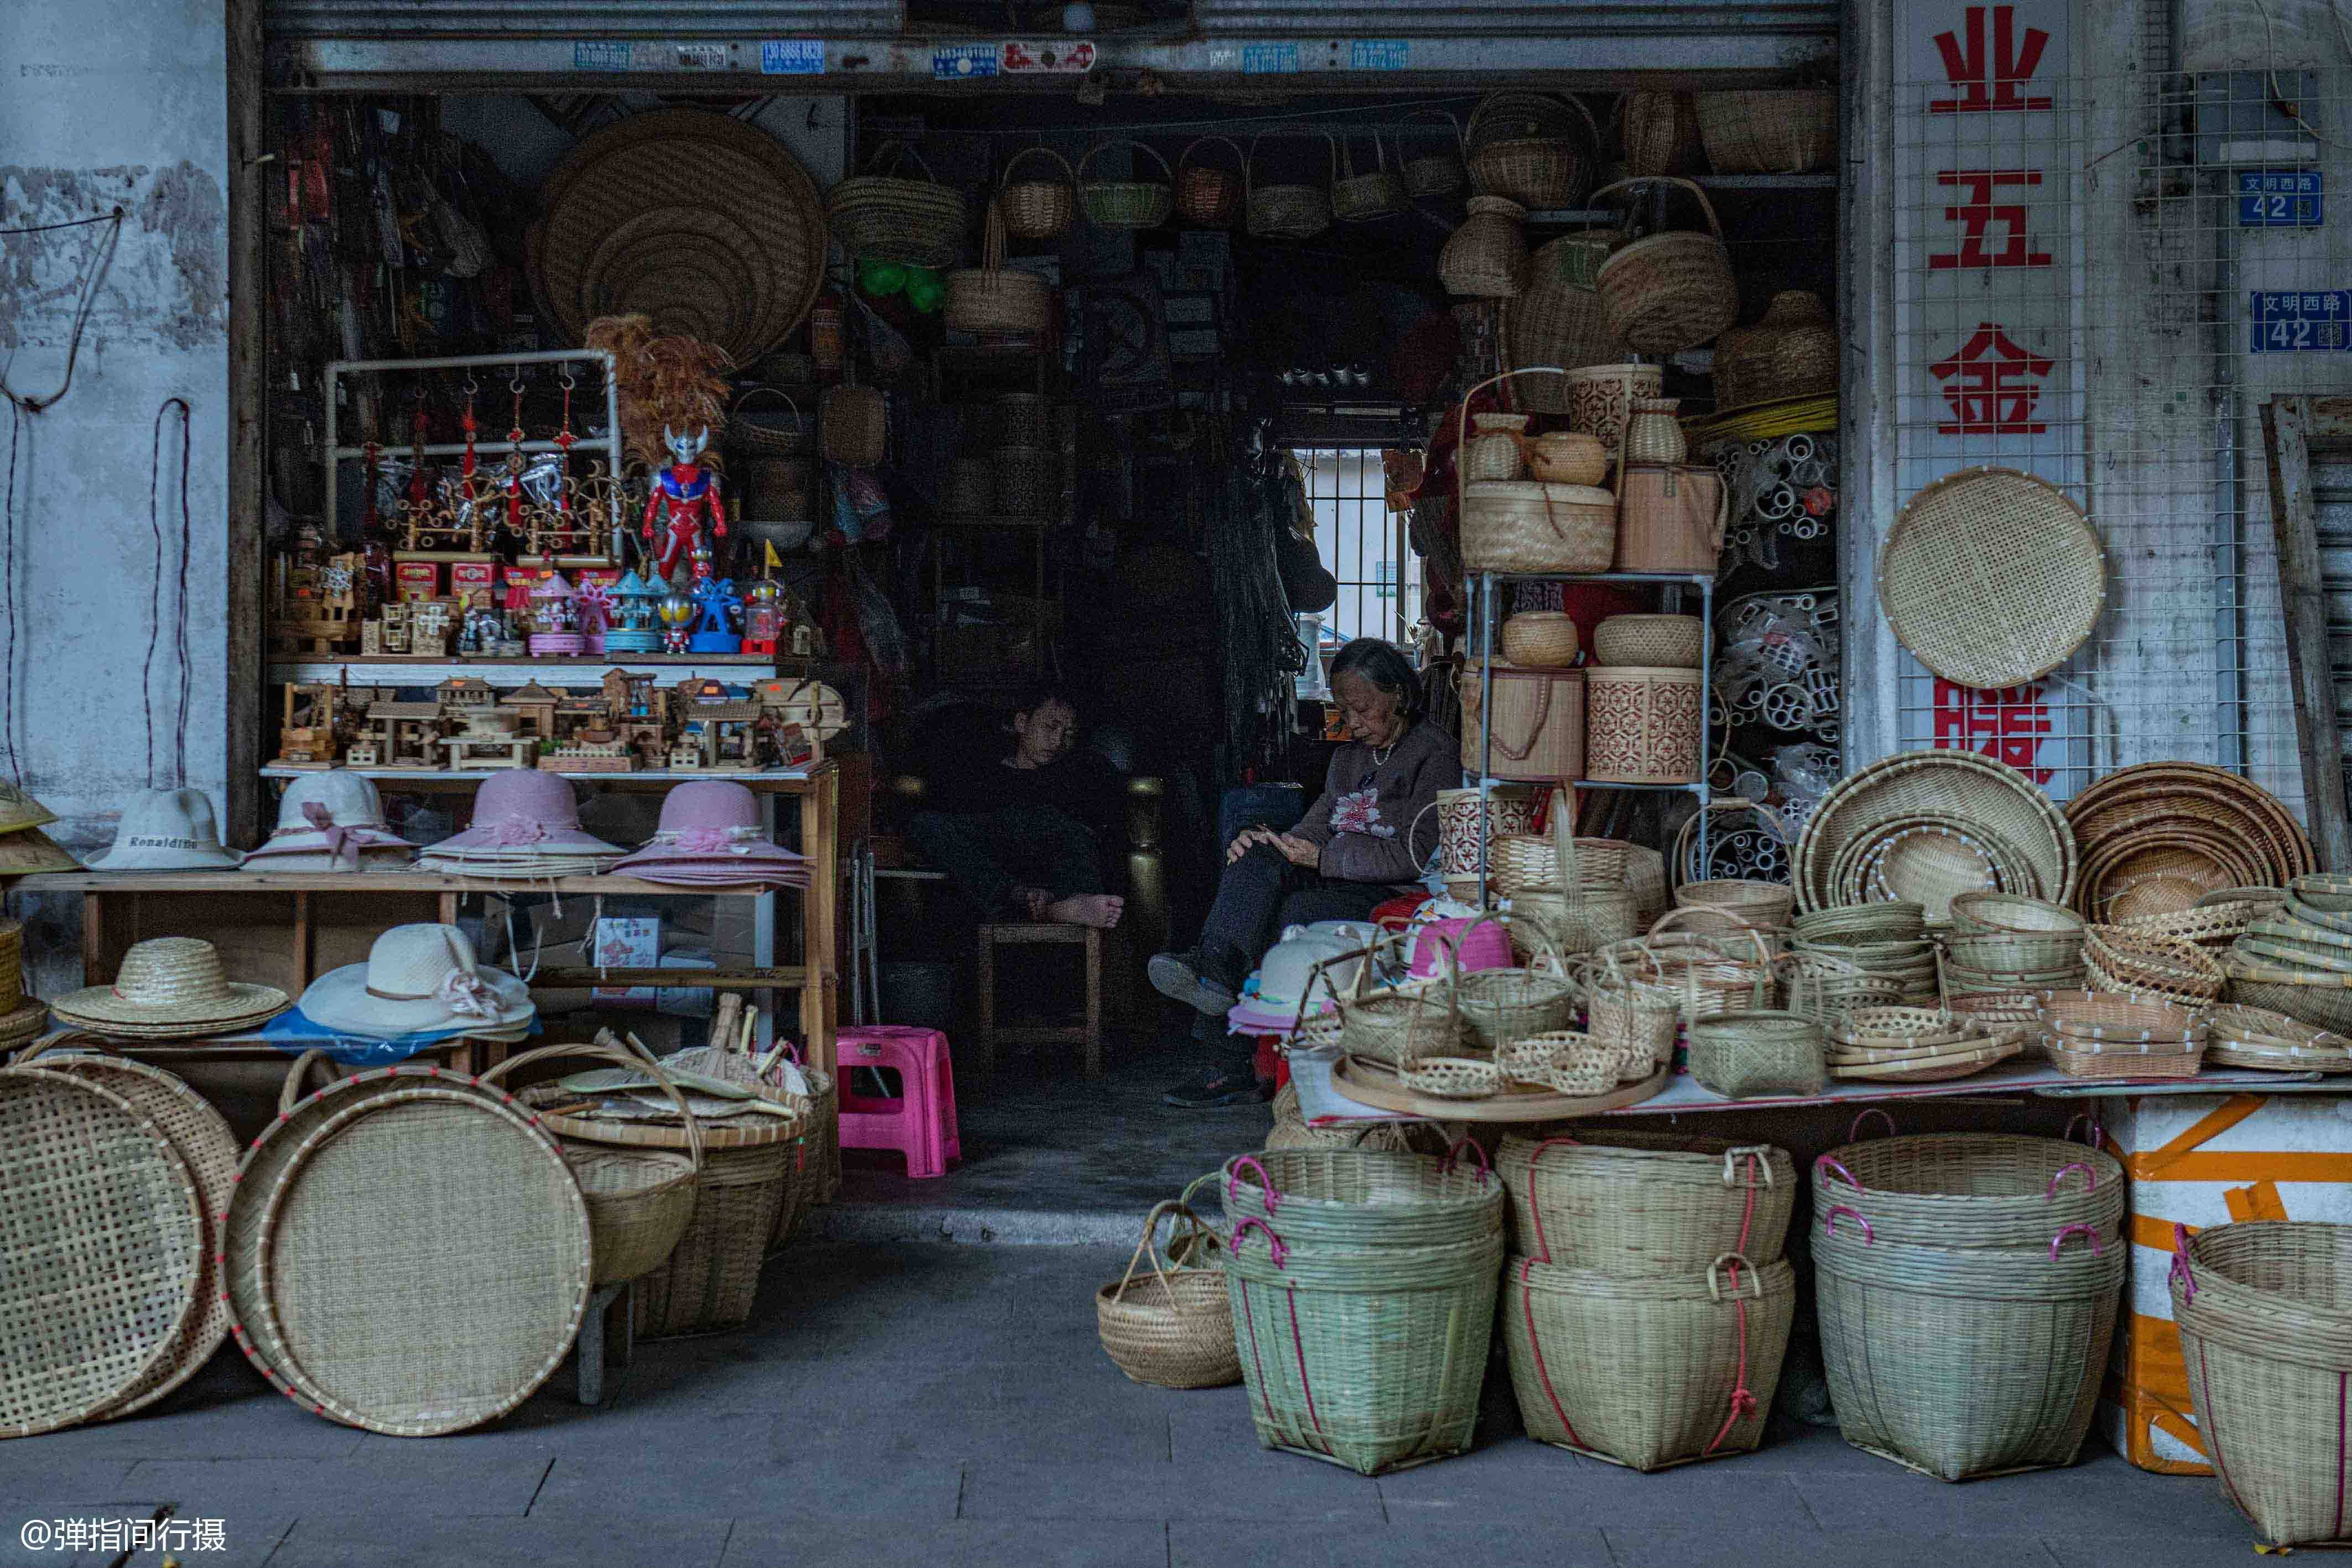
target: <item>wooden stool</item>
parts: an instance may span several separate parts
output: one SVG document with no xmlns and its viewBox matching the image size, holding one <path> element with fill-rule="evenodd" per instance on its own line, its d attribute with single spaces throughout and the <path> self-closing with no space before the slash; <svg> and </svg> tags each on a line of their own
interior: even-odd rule
<svg viewBox="0 0 2352 1568">
<path fill-rule="evenodd" d="M 1103 930 L 1094 926 L 1038 923 L 982 924 L 978 930 L 977 977 L 980 1005 L 979 1066 L 983 1072 L 992 1072 L 998 1044 L 1078 1044 L 1082 1049 L 1082 1071 L 1088 1080 L 1101 1077 L 1102 974 Z M 996 1023 L 994 951 L 998 946 L 1082 945 L 1086 993 L 1084 1023 L 1075 1025 L 999 1028 Z"/>
</svg>

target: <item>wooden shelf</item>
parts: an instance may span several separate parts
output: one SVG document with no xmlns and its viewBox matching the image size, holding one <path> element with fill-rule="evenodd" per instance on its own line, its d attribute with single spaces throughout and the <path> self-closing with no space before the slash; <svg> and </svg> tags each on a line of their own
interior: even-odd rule
<svg viewBox="0 0 2352 1568">
<path fill-rule="evenodd" d="M 630 772 L 594 771 L 560 772 L 557 776 L 576 781 L 631 788 L 654 788 L 690 779 L 726 779 L 742 783 L 754 790 L 793 794 L 806 793 L 814 773 L 806 772 L 655 769 L 642 769 Z M 348 768 L 371 780 L 404 785 L 415 789 L 447 789 L 478 784 L 507 769 L 454 771 L 438 768 Z M 258 770 L 265 779 L 291 779 L 325 769 L 273 765 Z"/>
<path fill-rule="evenodd" d="M 356 685 L 434 685 L 453 678 L 478 677 L 494 685 L 520 685 L 570 673 L 593 673 L 599 681 L 608 669 L 656 671 L 671 677 L 740 681 L 775 673 L 803 674 L 814 661 L 761 655 L 617 654 L 596 656 L 505 659 L 396 654 L 367 657 L 320 655 L 277 658 L 268 664 L 267 679 L 273 684 L 335 684 L 348 673 Z"/>
<path fill-rule="evenodd" d="M 30 892 L 120 893 L 251 893 L 499 894 L 514 895 L 535 893 L 629 895 L 655 897 L 756 896 L 772 890 L 758 884 L 716 884 L 688 888 L 614 874 L 573 875 L 531 881 L 460 877 L 418 873 L 274 873 L 231 870 L 215 872 L 39 873 L 17 879 L 15 888 Z"/>
<path fill-rule="evenodd" d="M 1044 516 L 951 515 L 940 515 L 934 519 L 939 526 L 952 528 L 998 528 L 1036 529 L 1048 528 L 1055 526 L 1055 518 Z"/>
<path fill-rule="evenodd" d="M 803 989 L 810 984 L 805 966 L 782 966 L 764 968 L 735 967 L 708 969 L 686 967 L 541 967 L 529 981 L 533 990 L 632 987 L 645 987 L 678 989 Z M 818 984 L 832 988 L 838 977 L 829 973 L 821 976 Z"/>
</svg>

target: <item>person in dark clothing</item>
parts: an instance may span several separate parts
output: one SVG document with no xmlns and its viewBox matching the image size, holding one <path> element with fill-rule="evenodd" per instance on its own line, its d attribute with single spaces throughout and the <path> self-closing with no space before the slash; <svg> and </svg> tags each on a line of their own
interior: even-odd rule
<svg viewBox="0 0 2352 1568">
<path fill-rule="evenodd" d="M 1108 793 L 1103 770 L 1070 755 L 1078 727 L 1076 705 L 1059 689 L 1040 687 L 1024 697 L 1012 718 L 1013 752 L 992 763 L 940 768 L 922 810 L 908 822 L 908 836 L 924 858 L 990 920 L 1016 920 L 1112 927 L 1123 914 L 1123 898 L 1108 894 L 1094 828 L 1088 824 L 1103 818 Z"/>
<path fill-rule="evenodd" d="M 1197 1010 L 1193 1037 L 1210 1061 L 1202 1075 L 1168 1092 L 1168 1104 L 1207 1109 L 1265 1099 L 1248 1041 L 1228 1033 L 1225 1017 L 1249 972 L 1287 925 L 1367 917 L 1378 905 L 1414 886 L 1436 838 L 1436 826 L 1421 816 L 1441 789 L 1459 783 L 1456 739 L 1419 715 L 1420 681 L 1411 663 L 1393 644 L 1360 637 L 1348 643 L 1334 661 L 1330 681 L 1351 737 L 1331 758 L 1323 792 L 1289 834 L 1255 826 L 1235 838 L 1197 949 L 1156 956 L 1149 967 L 1155 988 Z"/>
</svg>

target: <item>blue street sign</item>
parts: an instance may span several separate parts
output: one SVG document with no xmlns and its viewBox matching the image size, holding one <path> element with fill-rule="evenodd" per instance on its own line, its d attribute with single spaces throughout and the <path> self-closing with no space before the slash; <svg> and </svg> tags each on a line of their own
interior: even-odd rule
<svg viewBox="0 0 2352 1568">
<path fill-rule="evenodd" d="M 2289 171 L 2247 170 L 2237 172 L 2238 225 L 2242 227 L 2316 227 L 2324 225 L 2324 178 L 2319 171 Z"/>
<path fill-rule="evenodd" d="M 2352 347 L 2352 288 L 2317 291 L 2252 291 L 2250 307 L 2250 350 L 2256 353 L 2288 351 L 2343 351 Z"/>
</svg>

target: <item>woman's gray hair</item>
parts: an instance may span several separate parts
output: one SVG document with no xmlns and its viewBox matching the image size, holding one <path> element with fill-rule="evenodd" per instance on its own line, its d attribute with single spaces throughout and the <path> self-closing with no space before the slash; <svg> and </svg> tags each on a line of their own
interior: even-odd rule
<svg viewBox="0 0 2352 1568">
<path fill-rule="evenodd" d="M 1401 712 L 1409 721 L 1421 716 L 1422 694 L 1421 676 L 1407 655 L 1391 643 L 1377 638 L 1359 637 L 1345 643 L 1334 659 L 1329 674 L 1334 681 L 1345 674 L 1359 675 L 1377 689 L 1395 695 Z"/>
</svg>

